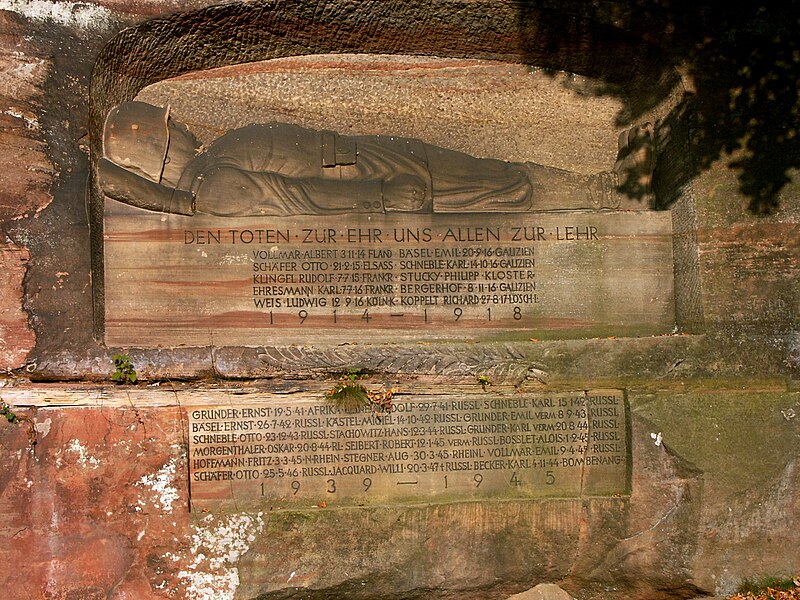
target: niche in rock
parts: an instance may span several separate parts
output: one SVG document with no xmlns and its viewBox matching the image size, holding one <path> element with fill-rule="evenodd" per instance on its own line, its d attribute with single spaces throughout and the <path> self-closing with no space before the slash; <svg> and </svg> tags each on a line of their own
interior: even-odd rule
<svg viewBox="0 0 800 600">
<path fill-rule="evenodd" d="M 98 178 L 104 197 L 105 342 L 112 346 L 259 345 L 361 341 L 503 340 L 665 334 L 680 328 L 693 303 L 691 250 L 675 236 L 676 215 L 685 223 L 692 208 L 659 180 L 658 118 L 669 106 L 628 127 L 615 125 L 622 102 L 598 93 L 599 84 L 587 78 L 503 62 L 387 55 L 319 55 L 271 60 L 193 72 L 154 84 L 107 114 Z"/>
</svg>

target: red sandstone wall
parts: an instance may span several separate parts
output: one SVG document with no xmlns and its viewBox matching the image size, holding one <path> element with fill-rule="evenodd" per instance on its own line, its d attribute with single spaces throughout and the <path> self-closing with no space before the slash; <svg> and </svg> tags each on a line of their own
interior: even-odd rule
<svg viewBox="0 0 800 600">
<path fill-rule="evenodd" d="M 699 266 L 705 334 L 665 340 L 556 342 L 521 349 L 550 385 L 568 387 L 599 380 L 628 388 L 637 421 L 634 445 L 636 487 L 631 505 L 622 512 L 593 505 L 493 507 L 488 504 L 325 514 L 193 515 L 188 512 L 184 432 L 179 408 L 142 409 L 121 401 L 112 407 L 28 409 L 24 400 L 13 410 L 34 420 L 37 445 L 31 449 L 28 424 L 0 421 L 0 555 L 4 567 L 0 588 L 13 598 L 171 598 L 232 597 L 233 589 L 246 598 L 296 582 L 352 594 L 366 580 L 373 589 L 419 591 L 436 584 L 462 598 L 516 591 L 542 580 L 564 578 L 575 590 L 625 588 L 625 597 L 651 598 L 659 586 L 686 597 L 695 589 L 730 591 L 742 577 L 799 570 L 797 454 L 800 364 L 798 257 L 800 198 L 797 182 L 785 188 L 779 213 L 759 219 L 748 212 L 731 173 L 721 161 L 694 181 L 698 216 Z M 26 377 L 82 380 L 109 377 L 113 351 L 94 340 L 86 199 L 90 76 L 97 56 L 117 31 L 150 18 L 213 3 L 212 2 L 0 2 L 0 284 L 0 371 L 17 371 L 0 379 L 0 398 L 11 400 L 10 387 L 26 383 Z M 265 368 L 255 349 L 221 349 L 212 368 L 207 349 L 131 353 L 144 377 L 306 375 L 322 364 L 288 352 L 283 360 Z M 481 544 L 497 550 L 474 557 L 472 548 Z M 664 433 L 664 446 L 656 446 L 650 434 Z M 295 379 L 269 384 L 296 389 Z M 491 577 L 499 572 L 504 579 L 492 589 Z M 617 23 L 611 6 L 605 25 Z M 340 536 L 349 552 L 341 553 Z"/>
</svg>

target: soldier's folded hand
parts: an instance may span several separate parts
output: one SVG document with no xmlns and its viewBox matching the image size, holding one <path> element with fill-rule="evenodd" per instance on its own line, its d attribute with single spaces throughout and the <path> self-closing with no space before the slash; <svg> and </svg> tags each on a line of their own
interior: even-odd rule
<svg viewBox="0 0 800 600">
<path fill-rule="evenodd" d="M 382 191 L 384 203 L 384 207 L 387 212 L 407 212 L 420 210 L 423 206 L 426 194 L 426 184 L 421 178 L 408 174 L 401 174 L 383 183 Z"/>
</svg>

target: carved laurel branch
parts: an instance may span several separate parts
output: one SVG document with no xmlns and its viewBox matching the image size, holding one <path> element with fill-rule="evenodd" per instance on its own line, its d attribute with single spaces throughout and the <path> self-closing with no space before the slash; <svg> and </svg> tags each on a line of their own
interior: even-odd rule
<svg viewBox="0 0 800 600">
<path fill-rule="evenodd" d="M 487 347 L 473 346 L 467 349 L 448 345 L 436 346 L 419 345 L 411 347 L 387 346 L 341 346 L 333 348 L 295 347 L 294 346 L 262 348 L 258 356 L 265 363 L 281 371 L 338 372 L 357 370 L 374 373 L 440 376 L 487 376 L 492 382 L 516 385 L 529 378 L 544 382 L 548 374 L 539 366 L 533 364 L 525 354 L 512 346 L 502 345 Z"/>
</svg>

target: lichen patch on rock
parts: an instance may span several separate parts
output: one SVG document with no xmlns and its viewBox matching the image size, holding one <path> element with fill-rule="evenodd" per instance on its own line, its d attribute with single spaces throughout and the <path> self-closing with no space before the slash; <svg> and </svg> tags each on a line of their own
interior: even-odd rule
<svg viewBox="0 0 800 600">
<path fill-rule="evenodd" d="M 192 562 L 177 575 L 186 584 L 186 597 L 190 600 L 233 600 L 239 584 L 239 572 L 236 566 L 241 556 L 245 554 L 265 527 L 261 512 L 255 515 L 241 514 L 218 519 L 210 514 L 194 527 L 191 550 Z"/>
<path fill-rule="evenodd" d="M 154 502 L 166 513 L 171 513 L 173 509 L 173 504 L 179 497 L 177 489 L 172 485 L 174 480 L 176 470 L 174 458 L 162 466 L 157 473 L 143 476 L 137 483 L 137 485 L 142 485 L 151 489 L 155 494 Z"/>
</svg>

